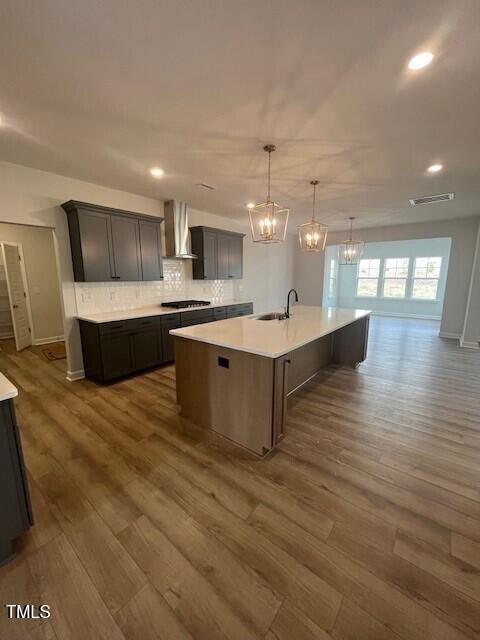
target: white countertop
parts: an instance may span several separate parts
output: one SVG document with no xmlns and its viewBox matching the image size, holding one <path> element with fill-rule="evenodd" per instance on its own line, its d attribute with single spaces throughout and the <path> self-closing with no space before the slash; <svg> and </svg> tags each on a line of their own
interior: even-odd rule
<svg viewBox="0 0 480 640">
<path fill-rule="evenodd" d="M 182 312 L 182 313 L 191 311 L 232 305 L 237 304 L 246 304 L 252 301 L 232 300 L 228 300 L 216 303 L 212 303 L 208 305 L 178 309 L 160 306 L 160 305 L 140 307 L 132 309 L 99 313 L 91 314 L 82 314 L 77 316 L 77 319 L 95 323 L 100 323 L 117 321 L 147 317 L 164 315 Z"/>
<path fill-rule="evenodd" d="M 208 343 L 214 345 L 243 351 L 272 358 L 277 358 L 312 341 L 329 334 L 359 319 L 369 315 L 370 311 L 351 309 L 314 307 L 297 305 L 291 308 L 289 319 L 265 321 L 257 320 L 257 315 L 246 316 L 183 328 L 170 330 L 172 335 Z"/>
<path fill-rule="evenodd" d="M 17 388 L 2 374 L 0 372 L 0 401 L 2 401 L 16 397 L 18 394 Z"/>
</svg>

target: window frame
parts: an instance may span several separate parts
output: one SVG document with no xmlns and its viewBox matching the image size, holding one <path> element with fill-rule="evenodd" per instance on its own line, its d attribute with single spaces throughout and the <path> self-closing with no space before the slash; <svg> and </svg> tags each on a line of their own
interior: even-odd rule
<svg viewBox="0 0 480 640">
<path fill-rule="evenodd" d="M 426 302 L 438 302 L 438 295 L 440 280 L 442 274 L 443 260 L 443 256 L 415 256 L 413 263 L 412 275 L 411 282 L 411 299 L 415 301 Z M 439 259 L 440 263 L 438 269 L 438 276 L 432 277 L 416 277 L 415 275 L 417 264 L 416 264 L 418 259 L 427 259 L 427 265 L 425 268 L 427 274 L 428 272 L 428 261 L 435 259 Z M 415 297 L 413 293 L 415 282 L 416 280 L 427 281 L 436 281 L 437 286 L 436 287 L 435 297 L 431 298 L 427 298 Z"/>
<path fill-rule="evenodd" d="M 388 258 L 382 257 L 362 258 L 357 265 L 355 299 L 368 300 L 407 301 L 426 303 L 437 303 L 439 300 L 440 281 L 442 277 L 444 264 L 444 256 L 428 256 L 420 255 L 418 256 L 389 256 Z M 406 278 L 405 297 L 393 297 L 384 295 L 384 281 L 392 278 L 385 278 L 386 261 L 390 259 L 403 259 L 408 259 L 408 273 Z M 364 276 L 360 277 L 360 265 L 362 261 L 371 261 L 374 260 L 380 260 L 379 274 L 377 281 L 377 294 L 373 296 L 358 295 L 358 283 L 360 279 L 370 279 Z M 415 278 L 415 272 L 416 262 L 418 258 L 426 258 L 429 260 L 435 258 L 440 259 L 440 264 L 437 278 Z M 413 292 L 414 284 L 415 280 L 437 280 L 437 288 L 435 298 L 422 298 L 414 297 Z"/>
<path fill-rule="evenodd" d="M 382 258 L 361 258 L 357 266 L 356 285 L 356 293 L 355 297 L 365 299 L 379 299 L 380 284 L 382 269 Z M 376 295 L 372 296 L 358 294 L 358 286 L 360 280 L 376 280 L 377 284 L 376 291 Z M 367 262 L 371 263 L 373 261 L 378 261 L 378 276 L 360 276 L 360 270 L 362 262 Z"/>
<path fill-rule="evenodd" d="M 383 258 L 382 260 L 381 295 L 381 299 L 390 300 L 404 300 L 408 299 L 408 294 L 409 276 L 411 272 L 411 258 L 407 256 L 400 257 L 393 257 Z M 405 276 L 386 276 L 387 264 L 389 260 L 407 260 L 407 272 Z M 394 296 L 389 296 L 385 295 L 385 280 L 400 280 L 405 281 L 405 286 L 404 295 L 400 297 Z M 399 265 L 395 265 L 395 266 L 396 273 Z"/>
</svg>

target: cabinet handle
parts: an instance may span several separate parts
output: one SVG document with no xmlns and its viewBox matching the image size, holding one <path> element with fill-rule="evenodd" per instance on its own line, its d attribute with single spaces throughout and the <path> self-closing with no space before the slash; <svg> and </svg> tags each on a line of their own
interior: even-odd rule
<svg viewBox="0 0 480 640">
<path fill-rule="evenodd" d="M 114 279 L 120 279 L 120 276 L 111 276 L 113 280 Z"/>
</svg>

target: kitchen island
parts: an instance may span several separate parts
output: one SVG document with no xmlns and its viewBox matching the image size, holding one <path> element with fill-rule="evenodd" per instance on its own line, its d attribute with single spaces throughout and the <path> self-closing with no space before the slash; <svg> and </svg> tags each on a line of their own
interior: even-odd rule
<svg viewBox="0 0 480 640">
<path fill-rule="evenodd" d="M 268 454 L 283 437 L 288 396 L 310 379 L 323 368 L 331 364 L 354 367 L 366 358 L 370 311 L 348 309 L 294 306 L 288 319 L 261 320 L 262 316 L 249 316 L 172 330 L 175 341 L 177 399 L 182 415 L 200 426 L 214 431 L 261 456 Z"/>
</svg>

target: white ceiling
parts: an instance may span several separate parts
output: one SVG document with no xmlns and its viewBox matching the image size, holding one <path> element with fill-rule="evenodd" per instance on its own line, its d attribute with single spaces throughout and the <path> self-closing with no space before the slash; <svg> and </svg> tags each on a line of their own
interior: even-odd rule
<svg viewBox="0 0 480 640">
<path fill-rule="evenodd" d="M 275 142 L 278 151 L 272 156 L 272 187 L 274 199 L 291 208 L 295 224 L 310 216 L 311 178 L 320 179 L 318 218 L 342 229 L 346 216 L 358 216 L 358 227 L 480 215 L 480 0 L 78 0 L 2 0 L 0 11 L 0 159 L 22 164 L 153 197 L 185 199 L 192 207 L 234 217 L 245 216 L 245 203 L 265 199 L 266 154 L 260 149 L 267 142 Z M 408 205 L 408 197 L 451 191 L 457 192 L 453 202 L 413 208 Z M 433 64 L 420 72 L 410 73 L 405 66 L 412 55 L 425 49 L 435 52 Z M 445 170 L 436 176 L 425 175 L 425 168 L 433 162 L 443 162 Z M 166 170 L 165 178 L 156 181 L 148 172 L 155 164 Z M 203 181 L 217 187 L 208 192 L 195 185 Z"/>
</svg>

